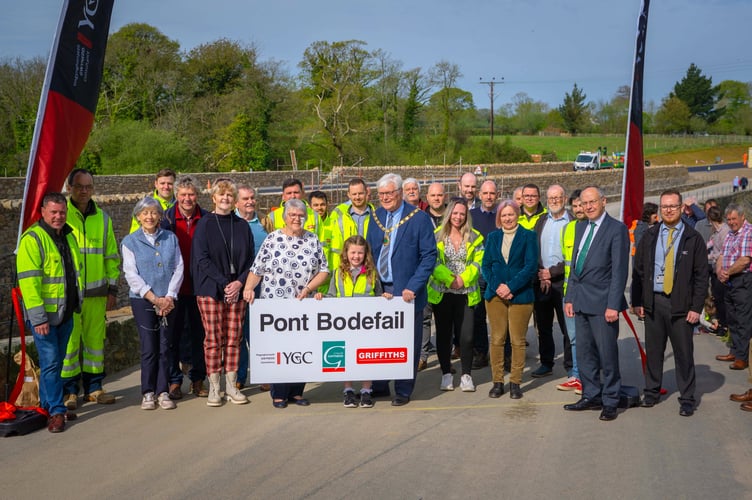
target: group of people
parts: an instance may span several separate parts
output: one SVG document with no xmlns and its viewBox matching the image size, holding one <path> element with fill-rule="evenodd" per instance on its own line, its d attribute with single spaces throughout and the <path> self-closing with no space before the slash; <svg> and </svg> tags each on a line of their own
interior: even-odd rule
<svg viewBox="0 0 752 500">
<path fill-rule="evenodd" d="M 533 378 L 552 376 L 555 362 L 554 316 L 562 333 L 563 363 L 567 376 L 556 388 L 581 395 L 580 400 L 563 408 L 569 411 L 601 409 L 600 420 L 615 420 L 621 392 L 617 339 L 619 314 L 627 308 L 625 294 L 631 253 L 633 260 L 631 299 L 634 312 L 645 319 L 647 366 L 643 407 L 659 403 L 665 346 L 670 339 L 674 351 L 681 416 L 691 416 L 696 408 L 692 331 L 702 316 L 708 288 L 721 290 L 718 327 L 730 329 L 734 348 L 720 359 L 732 362 L 732 369 L 747 368 L 752 306 L 746 295 L 752 251 L 752 228 L 737 205 L 726 208 L 726 228 L 717 206 L 707 212 L 707 226 L 676 190 L 665 191 L 630 249 L 630 231 L 606 213 L 606 195 L 595 185 L 569 194 L 557 183 L 547 188 L 544 207 L 538 185 L 526 184 L 502 201 L 493 179 L 479 184 L 473 172 L 459 178 L 456 197 L 447 198 L 443 183 L 430 183 L 424 202 L 418 181 L 387 173 L 376 182 L 378 207 L 371 204 L 369 183 L 359 177 L 348 182 L 347 201 L 329 211 L 326 193 L 313 192 L 307 202 L 302 182 L 290 178 L 283 183 L 281 205 L 262 218 L 256 211 L 255 189 L 220 177 L 210 186 L 211 212 L 198 206 L 199 187 L 195 177 L 164 170 L 157 173 L 154 192 L 135 205 L 131 230 L 118 250 L 110 218 L 92 201 L 93 175 L 79 168 L 68 177 L 69 200 L 57 192 L 44 196 L 40 220 L 22 236 L 17 267 L 28 322 L 40 352 L 42 406 L 50 413 L 48 430 L 61 433 L 77 406 L 80 378 L 85 400 L 111 405 L 116 398 L 104 391 L 104 310 L 114 306 L 120 260 L 141 345 L 141 409 L 175 409 L 185 375 L 190 378 L 190 392 L 212 407 L 249 402 L 241 392 L 248 373 L 247 307 L 259 298 L 296 299 L 377 295 L 410 303 L 414 306 L 412 379 L 364 381 L 358 395 L 349 381 L 343 387 L 344 407 L 373 407 L 375 397 L 390 397 L 393 407 L 410 403 L 417 373 L 427 367 L 433 320 L 442 391 L 455 390 L 453 359 L 460 359 L 459 389 L 468 392 L 477 390 L 471 372 L 490 365 L 492 381 L 488 396 L 497 399 L 505 393 L 505 372 L 509 372 L 509 397 L 521 399 L 528 326 L 534 314 L 540 365 L 530 371 Z M 268 385 L 274 408 L 308 404 L 302 383 Z M 752 411 L 752 389 L 731 397 Z"/>
</svg>

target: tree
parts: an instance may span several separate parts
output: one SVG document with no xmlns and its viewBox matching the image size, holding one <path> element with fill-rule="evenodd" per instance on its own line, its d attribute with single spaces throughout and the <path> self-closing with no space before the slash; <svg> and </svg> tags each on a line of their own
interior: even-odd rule
<svg viewBox="0 0 752 500">
<path fill-rule="evenodd" d="M 674 95 L 665 99 L 655 115 L 654 122 L 654 127 L 658 133 L 683 133 L 691 131 L 690 126 L 691 111 L 686 103 Z"/>
<path fill-rule="evenodd" d="M 612 98 L 609 102 L 600 102 L 596 105 L 594 114 L 601 133 L 617 133 L 621 134 L 625 133 L 628 118 L 630 95 L 630 88 L 627 84 L 619 87 Z"/>
<path fill-rule="evenodd" d="M 239 43 L 225 39 L 220 39 L 210 43 L 202 44 L 190 51 L 185 62 L 184 71 L 190 91 L 194 96 L 199 97 L 207 95 L 220 95 L 227 94 L 242 85 L 247 70 L 255 66 L 256 62 L 256 52 L 254 47 L 243 47 Z"/>
<path fill-rule="evenodd" d="M 457 109 L 456 103 L 451 102 L 456 97 L 456 93 L 451 91 L 455 86 L 458 79 L 463 77 L 458 65 L 442 60 L 433 66 L 429 71 L 429 79 L 431 86 L 438 87 L 438 91 L 430 99 L 434 104 L 441 111 L 442 117 L 441 138 L 445 145 L 450 133 L 450 126 L 454 113 Z"/>
<path fill-rule="evenodd" d="M 723 115 L 716 123 L 715 131 L 721 133 L 733 133 L 743 135 L 749 135 L 752 131 L 752 83 L 729 80 L 725 80 L 718 85 L 719 98 L 717 102 L 717 107 L 722 107 L 725 111 Z"/>
<path fill-rule="evenodd" d="M 144 23 L 132 23 L 124 26 L 109 37 L 105 60 L 98 111 L 98 115 L 111 122 L 118 119 L 145 120 L 152 123 L 165 114 L 174 103 L 177 91 L 179 70 L 181 63 L 178 43 L 168 38 L 156 28 Z"/>
<path fill-rule="evenodd" d="M 0 63 L 0 165 L 4 167 L 3 175 L 20 175 L 24 172 L 28 162 L 28 157 L 34 130 L 40 92 L 43 84 L 45 68 L 45 61 L 39 57 L 26 61 L 18 59 Z"/>
<path fill-rule="evenodd" d="M 704 76 L 699 68 L 693 62 L 689 67 L 685 76 L 681 81 L 676 83 L 673 91 L 669 97 L 676 97 L 686 103 L 690 111 L 691 117 L 697 117 L 710 124 L 716 121 L 723 113 L 723 108 L 716 108 L 716 97 L 718 93 L 718 89 L 713 87 L 712 82 L 712 78 Z"/>
<path fill-rule="evenodd" d="M 365 131 L 373 126 L 362 113 L 367 104 L 373 100 L 373 94 L 368 88 L 378 75 L 374 62 L 374 55 L 365 49 L 366 43 L 357 39 L 330 43 L 323 41 L 314 42 L 305 51 L 303 58 L 299 65 L 303 72 L 302 78 L 312 99 L 312 106 L 320 125 L 324 130 L 340 158 L 346 157 L 345 140 L 350 135 Z"/>
<path fill-rule="evenodd" d="M 407 87 L 407 94 L 404 104 L 402 123 L 402 145 L 409 147 L 414 139 L 418 125 L 419 116 L 427 100 L 427 95 L 430 88 L 426 83 L 424 77 L 421 73 L 420 68 L 416 68 L 406 72 L 403 77 Z"/>
<path fill-rule="evenodd" d="M 571 93 L 565 93 L 563 104 L 558 107 L 559 114 L 561 115 L 565 129 L 573 135 L 575 135 L 586 128 L 589 118 L 589 111 L 588 107 L 585 103 L 586 95 L 575 83 Z"/>
<path fill-rule="evenodd" d="M 512 106 L 511 127 L 517 132 L 524 134 L 535 134 L 543 130 L 546 124 L 546 116 L 549 110 L 548 105 L 540 101 L 535 101 L 523 92 L 521 92 L 512 97 Z"/>
</svg>

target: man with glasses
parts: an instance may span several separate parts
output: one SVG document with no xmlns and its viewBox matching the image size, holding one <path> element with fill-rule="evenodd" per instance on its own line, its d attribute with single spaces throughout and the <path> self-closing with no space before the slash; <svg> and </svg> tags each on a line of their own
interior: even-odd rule
<svg viewBox="0 0 752 500">
<path fill-rule="evenodd" d="M 73 315 L 73 327 L 68 343 L 62 371 L 66 407 L 71 410 L 76 409 L 80 380 L 83 387 L 84 400 L 104 404 L 113 404 L 116 398 L 103 390 L 103 380 L 105 376 L 104 361 L 104 342 L 106 334 L 106 311 L 115 308 L 117 298 L 120 257 L 111 218 L 93 201 L 94 185 L 93 176 L 87 169 L 77 168 L 72 171 L 67 180 L 67 188 L 70 193 L 67 211 L 67 224 L 71 227 L 80 251 L 79 258 L 82 264 L 84 281 L 84 298 L 80 312 Z"/>
<path fill-rule="evenodd" d="M 429 216 L 422 210 L 403 201 L 402 196 L 402 179 L 399 175 L 391 173 L 383 175 L 377 183 L 378 198 L 381 206 L 375 211 L 367 237 L 384 291 L 400 297 L 405 301 L 413 303 L 415 312 L 414 323 L 413 378 L 405 380 L 396 380 L 394 384 L 395 395 L 392 401 L 392 406 L 402 406 L 409 403 L 414 387 L 421 347 L 423 310 L 427 302 L 427 282 L 435 266 L 437 253 L 435 237 Z M 373 388 L 374 396 L 389 395 L 388 381 L 374 381 Z"/>
<path fill-rule="evenodd" d="M 551 375 L 554 366 L 555 346 L 553 335 L 553 322 L 555 313 L 563 337 L 564 353 L 564 364 L 572 389 L 579 389 L 579 383 L 573 375 L 572 368 L 573 364 L 572 355 L 563 309 L 564 260 L 561 242 L 563 230 L 570 220 L 565 204 L 566 200 L 564 187 L 554 184 L 547 189 L 547 212 L 541 215 L 534 227 L 539 243 L 539 268 L 534 287 L 535 295 L 534 311 L 538 333 L 538 341 L 540 366 L 531 373 L 531 377 L 538 378 Z"/>
<path fill-rule="evenodd" d="M 587 219 L 576 223 L 574 249 L 572 260 L 573 266 L 566 291 L 564 311 L 567 316 L 575 318 L 577 337 L 577 362 L 582 384 L 583 396 L 577 403 L 564 405 L 564 410 L 575 411 L 602 409 L 600 420 L 609 421 L 616 419 L 621 387 L 618 348 L 619 324 L 619 313 L 627 308 L 624 295 L 629 265 L 629 240 L 626 226 L 606 213 L 606 198 L 597 186 L 589 186 L 583 190 L 580 197 Z"/>
<path fill-rule="evenodd" d="M 540 201 L 540 191 L 538 186 L 534 184 L 526 184 L 522 189 L 522 204 L 519 217 L 518 222 L 522 227 L 529 230 L 533 230 L 538 220 L 546 211 Z"/>
<path fill-rule="evenodd" d="M 695 368 L 693 356 L 693 327 L 699 320 L 707 292 L 708 282 L 707 248 L 700 234 L 681 220 L 682 195 L 677 191 L 668 189 L 661 194 L 659 206 L 663 223 L 654 225 L 646 231 L 637 247 L 634 262 L 632 285 L 632 304 L 638 315 L 645 317 L 646 370 L 644 396 L 640 406 L 650 408 L 659 402 L 662 381 L 664 356 L 667 340 L 670 340 L 674 356 L 676 381 L 679 390 L 680 416 L 693 416 L 695 404 Z"/>
</svg>

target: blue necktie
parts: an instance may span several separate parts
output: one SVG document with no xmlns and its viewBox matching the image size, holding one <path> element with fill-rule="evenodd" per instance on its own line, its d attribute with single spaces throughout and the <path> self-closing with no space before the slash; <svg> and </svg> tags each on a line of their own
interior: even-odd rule
<svg viewBox="0 0 752 500">
<path fill-rule="evenodd" d="M 391 242 L 391 232 L 387 231 L 392 227 L 393 213 L 390 212 L 388 215 L 385 230 L 384 241 L 379 258 L 378 264 L 378 268 L 381 278 L 388 276 L 389 268 L 389 254 Z"/>
<path fill-rule="evenodd" d="M 595 226 L 595 222 L 590 221 L 589 224 L 589 232 L 587 236 L 581 251 L 578 256 L 576 264 L 575 269 L 576 274 L 580 275 L 584 266 L 584 262 L 592 240 L 594 234 Z"/>
</svg>

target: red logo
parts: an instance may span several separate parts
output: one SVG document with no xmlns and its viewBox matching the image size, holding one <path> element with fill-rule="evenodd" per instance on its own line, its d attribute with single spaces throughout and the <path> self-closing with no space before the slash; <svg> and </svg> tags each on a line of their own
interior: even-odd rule
<svg viewBox="0 0 752 500">
<path fill-rule="evenodd" d="M 408 362 L 407 348 L 399 347 L 393 348 L 365 348 L 356 350 L 356 362 L 359 364 L 381 364 L 404 363 Z"/>
</svg>

